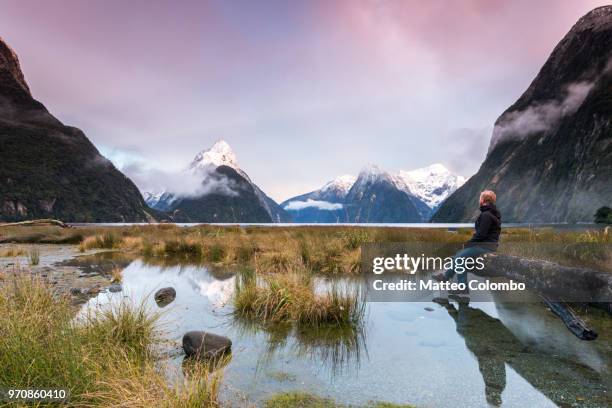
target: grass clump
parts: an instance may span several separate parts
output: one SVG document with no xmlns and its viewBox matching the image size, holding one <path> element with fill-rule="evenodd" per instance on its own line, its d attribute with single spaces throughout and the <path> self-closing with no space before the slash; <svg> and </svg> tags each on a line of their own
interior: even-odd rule
<svg viewBox="0 0 612 408">
<path fill-rule="evenodd" d="M 193 260 L 197 260 L 201 259 L 203 254 L 202 247 L 200 243 L 194 241 L 182 240 L 169 240 L 164 243 L 163 253 L 166 257 L 177 258 L 181 258 Z"/>
<path fill-rule="evenodd" d="M 120 268 L 119 268 L 116 267 L 111 270 L 111 282 L 114 283 L 121 283 L 123 276 L 122 277 L 123 270 Z"/>
<path fill-rule="evenodd" d="M 207 260 L 214 263 L 218 263 L 222 261 L 225 257 L 226 253 L 226 249 L 219 243 L 216 242 L 207 248 Z"/>
<path fill-rule="evenodd" d="M 346 231 L 343 235 L 343 239 L 345 243 L 346 248 L 353 250 L 360 248 L 361 245 L 370 241 L 370 237 L 366 230 L 360 229 L 353 229 Z"/>
<path fill-rule="evenodd" d="M 293 391 L 295 392 L 289 392 L 276 394 L 267 400 L 265 402 L 265 408 L 342 408 L 348 406 L 339 404 L 331 399 L 318 396 L 309 393 Z M 385 402 L 372 402 L 365 406 L 368 408 L 414 408 L 409 405 L 401 405 Z"/>
<path fill-rule="evenodd" d="M 360 294 L 355 291 L 341 290 L 336 284 L 323 293 L 316 293 L 312 278 L 307 274 L 293 273 L 265 275 L 258 280 L 252 272 L 243 274 L 236 282 L 236 289 L 234 297 L 235 314 L 239 317 L 251 319 L 266 323 L 272 323 L 291 322 L 308 327 L 318 327 L 326 324 L 340 326 L 357 326 L 361 323 L 364 312 L 365 304 Z"/>
<path fill-rule="evenodd" d="M 217 397 L 220 375 L 203 369 L 180 384 L 169 383 L 157 358 L 157 351 L 163 340 L 156 328 L 157 316 L 149 314 L 142 305 L 136 306 L 126 303 L 119 303 L 94 313 L 86 313 L 75 318 L 72 308 L 67 299 L 54 297 L 50 288 L 41 280 L 29 277 L 12 276 L 0 285 L 0 386 L 15 388 L 48 388 L 67 389 L 71 395 L 65 405 L 83 407 L 97 406 L 106 407 L 143 407 L 148 406 L 171 407 L 217 407 Z"/>
<path fill-rule="evenodd" d="M 119 247 L 122 241 L 115 233 L 108 231 L 100 235 L 90 236 L 83 239 L 79 245 L 80 252 L 84 252 L 90 249 L 111 249 Z"/>
<path fill-rule="evenodd" d="M 333 400 L 302 392 L 288 392 L 284 393 L 276 394 L 266 401 L 264 406 L 267 408 L 335 408 L 340 407 Z"/>
<path fill-rule="evenodd" d="M 5 257 L 9 258 L 21 256 L 25 255 L 26 253 L 25 249 L 21 247 L 10 247 L 0 251 L 0 257 Z"/>
<path fill-rule="evenodd" d="M 29 250 L 28 254 L 29 264 L 33 266 L 39 265 L 40 261 L 40 253 L 39 249 L 34 247 Z"/>
</svg>

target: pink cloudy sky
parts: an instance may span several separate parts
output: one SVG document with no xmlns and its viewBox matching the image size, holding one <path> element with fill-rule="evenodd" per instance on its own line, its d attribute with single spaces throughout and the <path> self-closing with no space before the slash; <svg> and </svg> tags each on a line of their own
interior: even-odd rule
<svg viewBox="0 0 612 408">
<path fill-rule="evenodd" d="M 17 51 L 34 96 L 62 121 L 81 128 L 99 148 L 120 167 L 130 164 L 153 169 L 180 170 L 200 150 L 222 137 L 232 145 L 242 168 L 271 196 L 280 200 L 318 187 L 339 174 L 356 174 L 366 163 L 375 163 L 388 170 L 411 169 L 438 162 L 467 177 L 475 172 L 484 156 L 494 120 L 524 91 L 556 44 L 581 16 L 604 1 L 330 1 L 53 1 L 4 1 L 0 15 L 0 35 Z M 136 181 L 144 188 L 157 187 L 156 181 L 140 176 Z"/>
</svg>

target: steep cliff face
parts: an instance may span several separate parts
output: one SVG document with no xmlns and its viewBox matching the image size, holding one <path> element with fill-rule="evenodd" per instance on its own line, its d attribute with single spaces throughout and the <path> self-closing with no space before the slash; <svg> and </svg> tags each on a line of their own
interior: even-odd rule
<svg viewBox="0 0 612 408">
<path fill-rule="evenodd" d="M 556 47 L 530 86 L 518 100 L 500 116 L 496 122 L 487 156 L 477 173 L 443 203 L 435 215 L 433 221 L 466 221 L 475 217 L 477 209 L 476 202 L 479 192 L 486 188 L 497 191 L 498 205 L 506 222 L 591 222 L 597 209 L 612 202 L 612 5 L 595 9 L 580 19 Z"/>
<path fill-rule="evenodd" d="M 20 67 L 18 57 L 4 41 L 0 38 L 0 221 L 7 221 L 51 217 L 73 222 L 115 222 L 152 220 L 152 211 L 146 205 L 135 185 L 98 152 L 96 148 L 79 129 L 64 125 L 50 114 L 44 106 L 33 98 Z"/>
</svg>

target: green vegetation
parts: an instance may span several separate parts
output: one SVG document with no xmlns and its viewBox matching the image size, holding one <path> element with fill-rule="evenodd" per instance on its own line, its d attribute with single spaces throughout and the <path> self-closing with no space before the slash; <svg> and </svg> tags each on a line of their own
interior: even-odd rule
<svg viewBox="0 0 612 408">
<path fill-rule="evenodd" d="M 74 313 L 67 299 L 54 297 L 49 287 L 38 279 L 12 276 L 3 281 L 0 287 L 0 387 L 31 388 L 58 388 L 70 390 L 67 406 L 136 407 L 152 406 L 167 407 L 216 407 L 221 374 L 201 364 L 191 368 L 184 379 L 168 382 L 157 352 L 164 341 L 156 328 L 157 316 L 149 314 L 142 305 L 138 306 L 122 303 L 96 313 L 85 313 L 74 320 Z"/>
<path fill-rule="evenodd" d="M 40 252 L 38 248 L 34 247 L 29 250 L 28 255 L 30 265 L 35 266 L 39 264 L 40 262 Z"/>
<path fill-rule="evenodd" d="M 3 226 L 0 242 L 27 243 L 78 243 L 81 251 L 96 249 L 118 250 L 144 257 L 146 262 L 164 265 L 182 263 L 210 263 L 220 266 L 244 266 L 256 269 L 258 273 L 284 273 L 304 269 L 316 274 L 337 275 L 359 274 L 361 267 L 361 246 L 370 243 L 407 243 L 415 250 L 420 244 L 424 249 L 437 247 L 446 256 L 455 252 L 474 233 L 470 227 L 451 231 L 442 229 L 396 228 L 340 226 L 269 227 L 209 226 L 180 227 L 171 224 L 113 227 L 60 228 L 55 226 Z M 593 251 L 600 252 L 588 266 L 610 270 L 610 259 L 605 250 L 612 242 L 612 236 L 607 229 L 573 230 L 556 230 L 552 228 L 503 228 L 500 251 L 519 256 L 543 259 L 573 265 L 591 257 Z M 601 244 L 598 250 L 594 244 Z"/>
<path fill-rule="evenodd" d="M 595 222 L 598 223 L 608 224 L 612 224 L 612 208 L 605 206 L 600 208 L 596 211 L 596 213 L 594 219 Z"/>
<path fill-rule="evenodd" d="M 268 377 L 272 378 L 277 381 L 282 382 L 292 382 L 296 380 L 297 378 L 296 376 L 290 373 L 282 371 L 276 371 L 268 373 Z"/>
<path fill-rule="evenodd" d="M 360 294 L 339 289 L 336 285 L 324 294 L 315 293 L 313 281 L 309 274 L 294 272 L 289 273 L 264 275 L 257 279 L 253 272 L 244 272 L 236 281 L 236 289 L 234 299 L 235 315 L 240 318 L 247 318 L 264 323 L 292 322 L 304 327 L 319 327 L 324 325 L 343 326 L 358 326 L 363 318 L 365 303 Z"/>
<path fill-rule="evenodd" d="M 340 407 L 332 400 L 316 396 L 311 394 L 298 392 L 289 392 L 287 393 L 276 394 L 265 402 L 265 407 L 268 408 L 335 408 Z"/>
<path fill-rule="evenodd" d="M 24 248 L 20 247 L 11 247 L 0 250 L 0 257 L 7 257 L 9 258 L 21 256 L 26 254 L 26 250 Z"/>
<path fill-rule="evenodd" d="M 121 239 L 118 238 L 112 231 L 107 231 L 100 235 L 90 236 L 85 238 L 80 242 L 79 249 L 82 253 L 83 252 L 89 249 L 112 249 L 117 247 L 121 243 Z"/>
<path fill-rule="evenodd" d="M 338 404 L 332 400 L 307 393 L 298 392 L 277 393 L 265 402 L 265 407 L 268 408 L 342 408 L 346 406 Z M 408 405 L 401 405 L 383 402 L 374 402 L 367 405 L 365 408 L 412 408 Z"/>
</svg>

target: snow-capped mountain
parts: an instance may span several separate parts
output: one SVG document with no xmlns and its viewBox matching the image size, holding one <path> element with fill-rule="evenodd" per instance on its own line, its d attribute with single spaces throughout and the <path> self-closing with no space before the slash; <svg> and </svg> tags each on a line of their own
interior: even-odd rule
<svg viewBox="0 0 612 408">
<path fill-rule="evenodd" d="M 357 179 L 349 191 L 345 199 L 345 203 L 350 222 L 367 223 L 406 223 L 427 221 L 430 214 L 430 209 L 414 195 L 399 186 L 397 176 L 391 174 L 374 165 L 369 165 L 362 169 Z"/>
<path fill-rule="evenodd" d="M 416 222 L 425 221 L 430 217 L 431 209 L 412 193 L 398 177 L 387 172 L 375 165 L 368 165 L 363 168 L 357 177 L 347 175 L 339 177 L 327 183 L 319 189 L 287 200 L 280 205 L 290 213 L 294 222 L 319 223 L 370 222 Z"/>
<path fill-rule="evenodd" d="M 355 182 L 357 178 L 351 175 L 344 175 L 338 177 L 331 181 L 325 184 L 319 191 L 323 195 L 331 195 L 344 198 L 352 186 Z"/>
<path fill-rule="evenodd" d="M 202 182 L 200 188 L 192 194 L 179 195 L 168 192 L 143 192 L 144 199 L 150 207 L 170 213 L 175 221 L 184 222 L 284 222 L 289 221 L 290 217 L 283 209 L 260 189 L 238 165 L 235 154 L 227 142 L 219 140 L 211 148 L 203 150 L 196 155 L 185 171 L 187 174 L 202 177 Z"/>
<path fill-rule="evenodd" d="M 157 204 L 164 193 L 163 191 L 155 192 L 153 192 L 143 191 L 142 194 L 145 201 L 149 207 L 150 207 L 154 208 Z"/>
<path fill-rule="evenodd" d="M 159 191 L 157 192 L 143 192 L 143 197 L 148 206 L 155 209 L 162 211 L 168 211 L 172 206 L 178 197 L 171 193 L 164 191 Z"/>
<path fill-rule="evenodd" d="M 344 201 L 350 189 L 356 180 L 356 176 L 344 175 L 328 182 L 324 186 L 317 190 L 298 196 L 292 198 L 281 203 L 281 207 L 291 215 L 292 221 L 296 222 L 315 223 L 331 223 L 348 222 L 348 216 L 344 207 Z"/>
<path fill-rule="evenodd" d="M 356 220 L 356 201 L 360 201 L 372 191 L 372 186 L 376 184 L 375 190 L 384 185 L 398 190 L 406 194 L 420 216 L 420 221 L 427 221 L 444 200 L 465 182 L 465 178 L 452 173 L 441 164 L 433 164 L 429 166 L 409 171 L 401 170 L 396 174 L 389 173 L 374 164 L 363 167 L 358 177 L 347 175 L 339 177 L 327 183 L 319 189 L 287 200 L 280 205 L 290 213 L 295 222 L 361 222 Z M 379 206 L 377 214 L 370 214 L 369 219 L 380 219 L 384 210 Z M 411 218 L 414 216 L 404 214 L 402 219 Z M 384 188 L 387 194 L 391 194 L 391 188 Z M 370 194 L 370 199 L 381 199 L 380 195 L 373 198 Z M 393 222 L 401 222 L 397 217 Z M 397 203 L 404 202 L 402 197 Z M 363 219 L 363 213 L 358 216 Z"/>
<path fill-rule="evenodd" d="M 429 166 L 410 171 L 400 170 L 396 177 L 399 179 L 399 186 L 403 185 L 407 190 L 427 204 L 434 211 L 448 196 L 465 183 L 466 179 L 451 172 L 441 164 L 437 163 Z"/>
<path fill-rule="evenodd" d="M 216 168 L 220 166 L 227 166 L 232 168 L 237 171 L 242 172 L 237 163 L 236 155 L 231 148 L 228 143 L 223 140 L 218 140 L 211 148 L 200 151 L 194 158 L 188 167 L 190 171 L 210 170 L 210 168 Z"/>
</svg>

